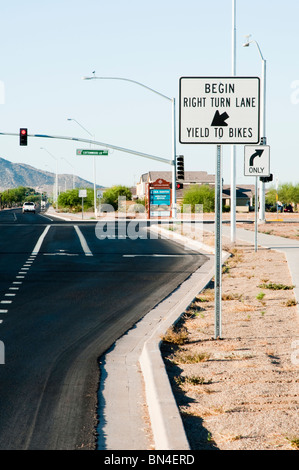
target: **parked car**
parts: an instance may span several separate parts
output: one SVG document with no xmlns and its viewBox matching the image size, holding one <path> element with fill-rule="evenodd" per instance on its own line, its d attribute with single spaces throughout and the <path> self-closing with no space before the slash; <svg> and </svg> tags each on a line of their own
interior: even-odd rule
<svg viewBox="0 0 299 470">
<path fill-rule="evenodd" d="M 28 212 L 32 212 L 35 213 L 36 210 L 35 203 L 31 202 L 24 202 L 22 209 L 22 213 Z"/>
<path fill-rule="evenodd" d="M 291 212 L 292 213 L 293 212 L 293 208 L 291 204 L 286 206 L 285 205 L 284 212 Z"/>
</svg>

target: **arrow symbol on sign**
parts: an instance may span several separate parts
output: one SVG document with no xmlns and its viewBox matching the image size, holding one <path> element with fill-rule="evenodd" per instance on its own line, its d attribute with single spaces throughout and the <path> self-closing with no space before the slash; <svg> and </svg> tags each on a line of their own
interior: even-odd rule
<svg viewBox="0 0 299 470">
<path fill-rule="evenodd" d="M 224 113 L 220 115 L 219 111 L 217 110 L 214 116 L 211 126 L 218 127 L 222 127 L 227 126 L 229 125 L 225 122 L 229 117 L 229 116 L 225 111 Z"/>
<path fill-rule="evenodd" d="M 249 164 L 250 167 L 254 166 L 254 161 L 256 157 L 261 157 L 264 151 L 264 149 L 256 149 L 255 153 L 250 157 Z"/>
</svg>

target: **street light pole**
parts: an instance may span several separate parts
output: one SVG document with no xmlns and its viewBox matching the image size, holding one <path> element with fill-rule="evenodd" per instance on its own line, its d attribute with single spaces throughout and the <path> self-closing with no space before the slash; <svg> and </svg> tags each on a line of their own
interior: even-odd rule
<svg viewBox="0 0 299 470">
<path fill-rule="evenodd" d="M 257 41 L 253 40 L 249 40 L 250 35 L 249 35 L 243 47 L 249 47 L 250 44 L 253 43 L 255 44 L 259 52 L 262 62 L 262 72 L 261 76 L 262 82 L 262 92 L 261 107 L 262 111 L 261 128 L 261 145 L 267 145 L 266 130 L 266 61 L 262 53 L 259 45 Z M 263 222 L 265 221 L 265 183 L 260 181 L 260 203 L 259 220 Z"/>
<path fill-rule="evenodd" d="M 93 155 L 93 164 L 94 182 L 94 205 L 95 217 L 97 220 L 97 214 L 96 195 L 96 164 L 95 155 Z M 83 126 L 75 119 L 71 118 L 67 118 L 68 121 L 73 121 L 75 122 L 83 129 L 95 140 L 95 136 L 92 134 Z"/>
<path fill-rule="evenodd" d="M 58 159 L 53 155 L 45 148 L 41 147 L 40 149 L 45 150 L 50 156 L 56 160 L 56 174 L 55 191 L 56 209 L 58 209 Z"/>
<path fill-rule="evenodd" d="M 92 80 L 96 79 L 101 80 L 117 80 L 129 82 L 136 84 L 162 97 L 167 100 L 172 102 L 172 163 L 171 161 L 172 169 L 172 218 L 176 219 L 176 212 L 177 214 L 176 207 L 176 117 L 175 102 L 175 98 L 171 98 L 164 94 L 146 85 L 135 80 L 130 79 L 121 77 L 102 77 L 93 76 L 89 77 L 82 77 L 83 80 Z"/>
<path fill-rule="evenodd" d="M 60 158 L 64 160 L 71 166 L 72 170 L 72 188 L 73 190 L 75 186 L 74 185 L 74 166 L 71 164 L 70 163 L 68 160 L 63 157 Z"/>
<path fill-rule="evenodd" d="M 234 144 L 231 148 L 231 242 L 234 243 L 236 242 L 236 147 Z M 231 0 L 233 1 L 232 8 L 232 75 L 236 77 L 236 0 Z"/>
</svg>

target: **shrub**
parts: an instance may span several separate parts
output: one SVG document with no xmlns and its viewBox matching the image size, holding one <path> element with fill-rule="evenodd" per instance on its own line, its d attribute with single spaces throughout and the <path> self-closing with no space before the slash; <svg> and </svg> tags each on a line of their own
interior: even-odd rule
<svg viewBox="0 0 299 470">
<path fill-rule="evenodd" d="M 119 203 L 118 198 L 121 197 L 125 197 L 127 201 L 132 199 L 132 194 L 129 188 L 125 186 L 117 185 L 119 186 L 114 186 L 108 189 L 104 192 L 103 197 L 101 203 L 103 204 L 107 204 L 111 205 L 114 209 L 114 210 L 118 210 L 119 209 L 118 204 Z"/>
<path fill-rule="evenodd" d="M 215 194 L 214 189 L 211 188 L 206 184 L 200 186 L 198 185 L 192 185 L 184 194 L 183 201 L 183 205 L 191 205 L 191 211 L 195 213 L 195 205 L 203 205 L 203 212 L 213 212 L 215 209 Z"/>
</svg>

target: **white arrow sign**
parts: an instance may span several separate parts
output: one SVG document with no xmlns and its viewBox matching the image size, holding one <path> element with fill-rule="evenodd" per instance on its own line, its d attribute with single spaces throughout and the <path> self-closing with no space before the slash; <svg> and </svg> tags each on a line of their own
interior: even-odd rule
<svg viewBox="0 0 299 470">
<path fill-rule="evenodd" d="M 260 80 L 256 77 L 181 77 L 180 82 L 180 132 L 179 139 L 181 144 L 257 144 L 260 140 Z"/>
<path fill-rule="evenodd" d="M 254 176 L 263 177 L 270 176 L 270 146 L 244 146 L 244 176 Z"/>
</svg>

